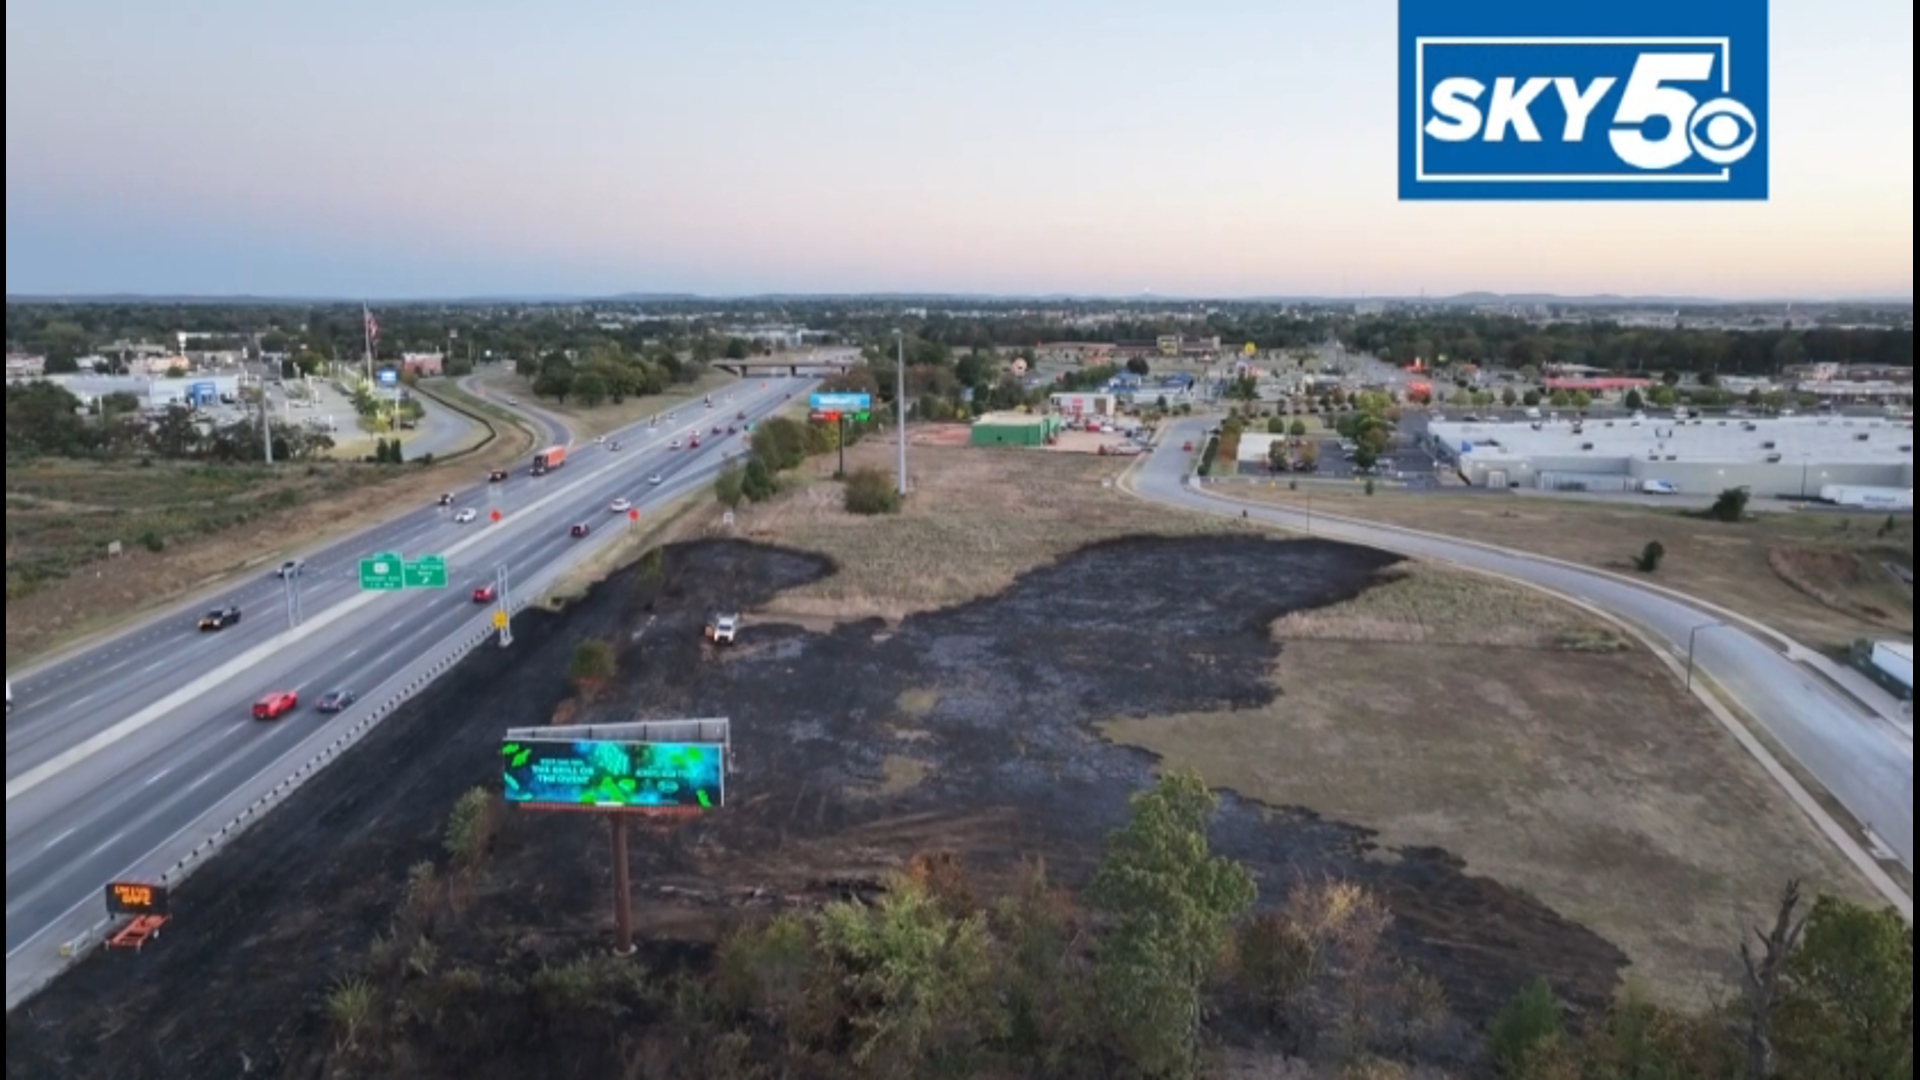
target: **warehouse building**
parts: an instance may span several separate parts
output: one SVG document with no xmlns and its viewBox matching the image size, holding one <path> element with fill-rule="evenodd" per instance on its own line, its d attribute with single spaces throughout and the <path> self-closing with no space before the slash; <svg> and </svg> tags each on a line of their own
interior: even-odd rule
<svg viewBox="0 0 1920 1080">
<path fill-rule="evenodd" d="M 1650 481 L 1662 481 L 1678 494 L 1710 495 L 1731 487 L 1747 487 L 1755 497 L 1818 498 L 1822 488 L 1841 486 L 1912 490 L 1912 420 L 1834 416 L 1766 419 L 1718 418 L 1638 418 L 1497 422 L 1433 422 L 1429 427 L 1429 446 L 1452 464 L 1468 485 L 1601 492 L 1638 492 Z"/>
<path fill-rule="evenodd" d="M 976 446 L 1044 446 L 1062 429 L 1063 423 L 1058 416 L 1009 413 L 987 413 L 972 424 L 971 445 Z"/>
</svg>

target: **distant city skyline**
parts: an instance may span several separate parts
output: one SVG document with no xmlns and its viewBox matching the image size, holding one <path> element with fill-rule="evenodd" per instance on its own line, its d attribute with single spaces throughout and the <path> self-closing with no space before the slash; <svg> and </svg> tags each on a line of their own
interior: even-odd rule
<svg viewBox="0 0 1920 1080">
<path fill-rule="evenodd" d="M 157 8 L 127 0 L 13 0 L 7 11 L 7 283 L 10 294 L 407 298 L 670 293 L 703 295 L 1070 295 L 1177 299 L 1409 297 L 1477 292 L 1688 297 L 1743 301 L 1911 298 L 1913 261 L 1912 7 L 1885 0 L 1780 0 L 1772 4 L 1771 201 L 1759 204 L 1402 204 L 1395 199 L 1395 9 L 1389 0 L 1343 5 L 1212 0 L 1172 8 L 1131 0 L 1096 5 L 988 0 L 949 12 L 852 0 L 805 8 L 746 0 L 660 12 L 595 0 L 546 5 L 418 0 L 398 10 L 357 0 L 308 9 L 203 0 Z"/>
</svg>

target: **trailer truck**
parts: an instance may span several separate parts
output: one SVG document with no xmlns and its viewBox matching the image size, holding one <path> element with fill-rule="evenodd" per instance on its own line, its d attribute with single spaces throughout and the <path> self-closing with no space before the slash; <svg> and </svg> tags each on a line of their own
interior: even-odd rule
<svg viewBox="0 0 1920 1080">
<path fill-rule="evenodd" d="M 567 447 L 557 445 L 542 450 L 535 455 L 532 462 L 531 473 L 536 476 L 545 474 L 563 465 L 567 458 Z"/>
</svg>

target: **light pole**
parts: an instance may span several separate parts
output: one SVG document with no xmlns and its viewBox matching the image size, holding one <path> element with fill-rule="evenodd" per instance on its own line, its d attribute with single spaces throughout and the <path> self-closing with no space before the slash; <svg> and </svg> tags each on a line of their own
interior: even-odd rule
<svg viewBox="0 0 1920 1080">
<path fill-rule="evenodd" d="M 897 345 L 897 373 L 896 396 L 898 419 L 898 493 L 902 498 L 906 497 L 908 484 L 907 477 L 906 421 L 907 415 L 904 374 L 904 331 L 897 328 L 894 332 Z"/>
<path fill-rule="evenodd" d="M 1725 626 L 1725 624 L 1718 622 L 1710 622 L 1691 627 L 1688 636 L 1686 682 L 1687 691 L 1691 692 L 1693 681 L 1695 646 L 1696 635 L 1702 631 Z"/>
</svg>

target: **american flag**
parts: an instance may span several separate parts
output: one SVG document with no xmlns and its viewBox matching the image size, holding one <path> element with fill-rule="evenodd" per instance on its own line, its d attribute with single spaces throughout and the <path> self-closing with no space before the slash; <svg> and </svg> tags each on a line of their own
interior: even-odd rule
<svg viewBox="0 0 1920 1080">
<path fill-rule="evenodd" d="M 377 339 L 379 332 L 378 322 L 370 310 L 363 309 L 366 333 L 369 339 Z"/>
</svg>

